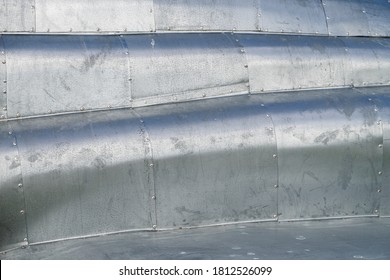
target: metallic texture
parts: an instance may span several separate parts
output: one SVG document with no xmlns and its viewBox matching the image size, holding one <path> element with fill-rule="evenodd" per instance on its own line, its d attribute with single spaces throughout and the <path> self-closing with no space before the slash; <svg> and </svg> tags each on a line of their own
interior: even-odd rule
<svg viewBox="0 0 390 280">
<path fill-rule="evenodd" d="M 24 191 L 23 187 L 19 187 L 20 182 L 22 184 L 21 160 L 18 153 L 18 146 L 13 144 L 13 143 L 17 144 L 17 138 L 12 132 L 11 126 L 4 122 L 0 127 L 0 170 L 1 174 L 0 179 L 0 250 L 2 251 L 23 246 L 27 244 L 24 238 L 27 238 L 26 225 L 25 217 L 21 211 L 25 211 Z"/>
<path fill-rule="evenodd" d="M 390 3 L 386 0 L 272 0 L 163 0 L 133 0 L 129 1 L 121 0 L 110 1 L 104 0 L 93 1 L 81 0 L 1 0 L 0 5 L 0 31 L 23 32 L 57 32 L 72 33 L 85 32 L 90 33 L 113 32 L 194 31 L 245 31 L 279 33 L 308 34 L 316 34 L 336 36 L 389 36 L 390 32 L 388 26 L 390 22 Z"/>
<path fill-rule="evenodd" d="M 389 36 L 390 32 L 389 28 L 390 22 L 390 3 L 386 0 L 347 0 L 343 1 L 337 0 L 322 0 L 327 18 L 328 30 L 330 35 L 339 36 Z"/>
<path fill-rule="evenodd" d="M 36 4 L 36 28 L 37 32 L 68 32 L 71 28 L 73 32 L 93 32 L 116 31 L 144 31 L 148 32 L 154 29 L 153 0 L 117 0 L 113 1 L 101 0 L 88 1 L 84 0 L 69 0 L 65 1 L 59 0 L 35 0 Z"/>
<path fill-rule="evenodd" d="M 7 118 L 7 72 L 6 55 L 3 40 L 3 36 L 0 36 L 0 120 L 3 119 Z"/>
<path fill-rule="evenodd" d="M 135 107 L 200 99 L 212 97 L 242 94 L 275 91 L 290 91 L 296 89 L 331 88 L 336 87 L 362 87 L 389 84 L 390 60 L 390 39 L 382 38 L 342 38 L 315 36 L 206 34 L 172 34 L 101 36 L 23 35 L 3 35 L 7 60 L 1 69 L 7 69 L 7 83 L 3 85 L 6 89 L 8 118 L 22 117 L 110 108 Z"/>
<path fill-rule="evenodd" d="M 88 112 L 14 120 L 2 123 L 2 128 L 11 125 L 21 160 L 9 164 L 20 165 L 17 175 L 2 172 L 3 182 L 12 182 L 12 187 L 2 183 L 3 197 L 7 197 L 7 211 L 25 211 L 29 243 L 34 243 L 127 231 L 162 229 L 203 226 L 238 222 L 330 218 L 358 216 L 379 216 L 378 209 L 386 214 L 386 189 L 379 193 L 376 189 L 387 185 L 388 168 L 382 169 L 382 163 L 389 143 L 382 148 L 377 147 L 383 142 L 382 123 L 377 106 L 371 102 L 373 94 L 380 105 L 389 93 L 389 86 L 362 90 L 354 88 L 243 96 L 237 96 L 139 108 Z M 21 235 L 25 232 L 26 224 L 5 219 L 13 216 L 4 211 L 4 226 Z M 26 204 L 25 209 L 21 209 L 21 195 L 12 195 L 11 188 L 19 191 L 23 188 Z M 2 155 L 12 157 L 12 141 L 8 140 L 7 147 Z M 2 236 L 3 251 L 10 242 Z M 18 187 L 21 173 L 23 174 L 22 188 Z"/>
<path fill-rule="evenodd" d="M 34 4 L 35 0 L 0 0 L 0 32 L 7 32 L 30 31 L 35 31 L 35 13 Z"/>
</svg>

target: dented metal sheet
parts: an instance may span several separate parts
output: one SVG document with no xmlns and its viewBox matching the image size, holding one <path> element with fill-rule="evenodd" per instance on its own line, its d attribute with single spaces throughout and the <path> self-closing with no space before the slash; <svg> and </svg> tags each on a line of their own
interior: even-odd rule
<svg viewBox="0 0 390 280">
<path fill-rule="evenodd" d="M 257 0 L 258 4 L 259 22 L 260 31 L 271 32 L 303 33 L 312 34 L 328 34 L 324 11 L 320 0 L 288 0 L 290 1 L 282 0 Z"/>
<path fill-rule="evenodd" d="M 26 31 L 31 32 L 35 31 L 35 11 L 34 0 L 0 0 L 0 32 L 11 32 Z"/>
<path fill-rule="evenodd" d="M 276 141 L 272 124 L 259 100 L 246 97 L 232 97 L 223 99 L 216 99 L 192 103 L 162 106 L 152 110 L 148 108 L 136 109 L 142 116 L 152 141 L 157 202 L 157 219 L 159 228 L 186 227 L 232 222 L 275 219 L 277 209 L 277 162 L 274 156 L 276 152 Z"/>
<path fill-rule="evenodd" d="M 332 0 L 322 0 L 327 19 L 329 35 L 340 36 L 389 36 L 390 34 L 389 26 L 390 22 L 390 3 L 386 0 L 350 0 L 346 1 Z"/>
<path fill-rule="evenodd" d="M 21 164 L 18 152 L 18 142 L 11 128 L 7 123 L 0 124 L 0 169 L 1 173 L 0 180 L 0 251 L 4 251 L 20 247 L 27 244 L 27 237 L 25 215 L 24 189 L 20 164 Z"/>
<path fill-rule="evenodd" d="M 382 132 L 378 114 L 373 104 L 368 101 L 368 97 L 360 94 L 352 89 L 314 92 L 297 92 L 293 94 L 277 94 L 264 97 L 275 125 L 278 150 L 278 161 L 279 183 L 278 209 L 281 220 L 309 218 L 350 216 L 357 215 L 378 215 L 380 197 L 377 189 L 381 187 L 383 151 L 381 147 L 382 141 Z"/>
<path fill-rule="evenodd" d="M 224 34 L 167 34 L 164 35 L 123 36 L 129 51 L 131 86 L 132 97 L 134 106 L 139 106 L 197 99 L 206 97 L 226 95 L 236 93 L 248 92 L 247 84 L 248 78 L 245 56 L 232 38 Z"/>
<path fill-rule="evenodd" d="M 362 38 L 343 38 L 296 36 L 270 35 L 259 36 L 255 35 L 235 35 L 245 50 L 247 56 L 249 69 L 249 82 L 251 92 L 276 91 L 311 88 L 343 87 L 352 85 L 356 86 L 377 85 L 388 84 L 389 78 L 387 74 L 390 70 L 390 50 L 387 39 L 377 40 L 370 40 Z"/>
<path fill-rule="evenodd" d="M 4 39 L 7 51 L 8 99 L 8 117 L 26 116 L 93 109 L 129 106 L 131 101 L 127 56 L 118 36 L 54 36 L 6 36 Z"/>
<path fill-rule="evenodd" d="M 204 0 L 155 0 L 156 30 L 219 30 L 257 30 L 258 21 L 257 0 L 218 0 L 214 1 Z"/>
<path fill-rule="evenodd" d="M 154 21 L 153 0 L 130 0 L 132 1 L 120 0 L 111 1 L 103 0 L 88 1 L 70 0 L 65 1 L 59 0 L 35 0 L 36 4 L 36 28 L 38 32 L 91 32 L 114 31 L 143 31 L 149 32 L 154 30 Z"/>
<path fill-rule="evenodd" d="M 147 153 L 144 143 L 144 137 L 139 118 L 129 110 L 77 114 L 47 118 L 31 119 L 13 122 L 14 132 L 18 140 L 26 201 L 28 233 L 30 243 L 130 230 L 151 229 L 155 219 L 151 212 L 153 186 L 149 182 L 149 176 L 145 169 Z"/>
<path fill-rule="evenodd" d="M 3 119 L 7 118 L 7 69 L 6 71 L 7 66 L 6 64 L 7 62 L 5 50 L 3 40 L 3 36 L 0 36 L 0 120 Z"/>
</svg>

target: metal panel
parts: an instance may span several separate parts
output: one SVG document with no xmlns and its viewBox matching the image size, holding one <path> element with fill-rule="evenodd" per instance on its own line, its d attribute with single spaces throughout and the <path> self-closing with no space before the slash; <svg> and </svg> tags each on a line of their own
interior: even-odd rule
<svg viewBox="0 0 390 280">
<path fill-rule="evenodd" d="M 20 160 L 18 153 L 17 141 L 8 124 L 9 123 L 0 123 L 0 169 L 1 173 L 0 180 L 0 251 L 4 251 L 26 245 L 27 243 L 27 238 L 25 216 L 25 206 L 24 202 L 22 178 L 20 164 Z"/>
<path fill-rule="evenodd" d="M 35 31 L 35 11 L 34 0 L 0 0 L 0 31 Z"/>
<path fill-rule="evenodd" d="M 32 243 L 67 238 L 137 229 L 151 229 L 155 219 L 152 215 L 150 206 L 153 187 L 149 182 L 149 174 L 145 171 L 147 149 L 144 144 L 144 137 L 138 117 L 133 116 L 130 110 L 117 110 L 109 112 L 99 112 L 23 120 L 14 124 L 19 144 L 25 191 L 29 240 Z"/>
<path fill-rule="evenodd" d="M 6 69 L 7 67 L 6 63 L 7 63 L 4 45 L 3 42 L 3 36 L 0 36 L 0 120 L 7 118 L 7 73 Z"/>
<path fill-rule="evenodd" d="M 328 32 L 324 12 L 320 0 L 288 0 L 290 1 L 282 0 L 275 0 L 271 1 L 267 0 L 257 0 L 260 19 L 259 18 L 261 31 L 276 32 L 310 33 L 313 33 L 327 34 Z"/>
<path fill-rule="evenodd" d="M 4 38 L 7 51 L 8 91 L 8 117 L 35 115 L 68 111 L 73 111 L 122 106 L 127 106 L 131 104 L 128 71 L 128 63 L 127 56 L 118 37 L 114 36 L 8 36 Z"/>
<path fill-rule="evenodd" d="M 377 190 L 381 191 L 380 196 L 381 196 L 380 205 L 380 215 L 383 216 L 390 216 L 390 183 L 389 185 L 390 179 L 390 139 L 385 139 L 383 142 L 384 155 L 383 164 L 383 182 L 381 188 Z"/>
<path fill-rule="evenodd" d="M 322 0 L 327 18 L 329 34 L 339 36 L 389 36 L 390 32 L 388 27 L 390 23 L 390 3 L 386 0 L 349 0 L 345 1 L 333 0 Z"/>
<path fill-rule="evenodd" d="M 236 35 L 240 43 L 244 48 L 248 59 L 250 88 L 254 92 L 300 89 L 307 88 L 321 88 L 347 86 L 352 85 L 356 86 L 377 85 L 388 83 L 389 79 L 387 74 L 390 70 L 390 50 L 387 39 L 378 40 L 374 41 L 362 38 L 342 38 L 296 36 L 274 35 Z"/>
<path fill-rule="evenodd" d="M 357 87 L 359 86 L 376 85 L 389 84 L 390 78 L 388 74 L 390 70 L 390 40 L 386 39 L 381 39 L 369 40 L 362 38 L 339 38 L 344 43 L 348 59 L 343 61 L 345 69 L 345 78 L 346 84 L 350 84 Z"/>
<path fill-rule="evenodd" d="M 233 44 L 233 39 L 223 34 L 167 34 L 163 35 L 123 36 L 128 47 L 130 60 L 132 96 L 134 100 L 133 106 L 138 106 L 148 104 L 165 103 L 195 99 L 201 99 L 205 97 L 216 96 L 248 91 L 247 85 L 248 79 L 245 56 L 237 45 Z"/>
<path fill-rule="evenodd" d="M 269 102 L 270 113 L 275 125 L 278 150 L 279 194 L 278 201 L 278 209 L 281 219 L 291 219 L 332 217 L 358 215 L 378 215 L 379 195 L 377 190 L 380 185 L 380 181 L 382 169 L 382 150 L 379 145 L 382 141 L 382 133 L 377 112 L 368 98 L 351 89 L 314 92 L 298 92 L 291 94 L 268 95 L 264 96 L 266 106 Z"/>
<path fill-rule="evenodd" d="M 113 1 L 101 0 L 90 1 L 84 0 L 69 0 L 65 1 L 59 0 L 36 0 L 36 5 L 37 31 L 42 32 L 46 32 L 50 31 L 57 32 L 85 32 L 108 31 L 149 31 L 154 30 L 154 25 L 153 0 L 117 0 Z"/>
<path fill-rule="evenodd" d="M 277 191 L 274 187 L 277 183 L 277 163 L 273 156 L 276 152 L 276 143 L 272 125 L 257 97 L 233 97 L 155 107 L 151 110 L 147 108 L 134 109 L 142 115 L 152 141 L 157 202 L 157 218 L 159 227 L 184 227 L 256 220 L 274 219 L 277 209 Z"/>
<path fill-rule="evenodd" d="M 256 30 L 258 21 L 256 0 L 216 0 L 212 1 L 208 0 L 154 0 L 155 4 L 156 30 L 245 30 Z"/>
</svg>

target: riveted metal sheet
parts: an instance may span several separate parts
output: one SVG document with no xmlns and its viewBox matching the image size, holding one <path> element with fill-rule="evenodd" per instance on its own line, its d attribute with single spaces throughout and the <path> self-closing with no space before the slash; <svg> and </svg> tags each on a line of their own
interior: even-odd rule
<svg viewBox="0 0 390 280">
<path fill-rule="evenodd" d="M 0 3 L 0 32 L 13 31 L 35 31 L 35 13 L 34 0 L 2 0 Z"/>
<path fill-rule="evenodd" d="M 128 47 L 131 71 L 131 88 L 134 106 L 141 106 L 147 104 L 165 103 L 188 100 L 248 91 L 247 84 L 248 78 L 245 55 L 235 43 L 232 38 L 224 34 L 159 34 L 157 35 L 123 36 Z"/>
<path fill-rule="evenodd" d="M 343 38 L 298 36 L 276 35 L 235 35 L 245 50 L 248 59 L 250 88 L 252 92 L 272 91 L 311 88 L 322 88 L 348 86 L 352 84 L 356 86 L 378 85 L 387 84 L 390 59 L 389 55 L 390 49 L 386 44 L 389 39 L 382 39 L 381 43 L 365 38 Z"/>
<path fill-rule="evenodd" d="M 345 75 L 346 84 L 350 84 L 358 87 L 370 85 L 380 85 L 389 84 L 390 78 L 388 74 L 390 70 L 390 39 L 378 39 L 356 38 L 339 38 L 344 44 L 348 59 L 343 62 L 346 70 Z"/>
<path fill-rule="evenodd" d="M 230 97 L 225 98 L 169 105 L 163 105 L 152 108 L 140 108 L 134 109 L 142 115 L 151 138 L 153 151 L 158 227 L 185 227 L 243 221 L 275 219 L 277 209 L 277 162 L 273 155 L 276 153 L 276 143 L 272 123 L 266 115 L 265 110 L 259 101 L 259 97 Z"/>
<path fill-rule="evenodd" d="M 256 0 L 217 0 L 213 1 L 205 0 L 154 0 L 155 4 L 156 30 L 245 30 L 256 30 L 258 21 L 257 16 L 257 5 Z"/>
<path fill-rule="evenodd" d="M 36 17 L 37 31 L 42 32 L 85 32 L 108 31 L 149 31 L 154 30 L 154 25 L 153 0 L 131 0 L 133 1 L 119 0 L 112 1 L 102 0 L 89 1 L 83 0 L 69 0 L 65 1 L 59 0 L 36 0 Z"/>
<path fill-rule="evenodd" d="M 390 23 L 390 3 L 386 0 L 350 0 L 346 1 L 332 0 L 322 0 L 327 18 L 329 34 L 337 36 L 389 36 L 390 32 L 388 27 Z"/>
<path fill-rule="evenodd" d="M 53 240 L 137 229 L 151 229 L 153 219 L 151 215 L 150 204 L 152 188 L 148 181 L 149 176 L 145 170 L 147 162 L 143 135 L 139 119 L 129 109 L 101 112 L 87 113 L 19 120 L 14 122 L 14 132 L 18 137 L 23 174 L 27 213 L 27 220 L 29 239 L 31 243 Z"/>
<path fill-rule="evenodd" d="M 328 33 L 324 12 L 320 0 L 292 0 L 288 1 L 284 0 L 275 0 L 271 1 L 267 0 L 257 0 L 258 4 L 259 22 L 260 20 L 259 26 L 262 31 L 275 32 L 309 33 L 316 34 L 314 33 L 324 34 Z"/>
<path fill-rule="evenodd" d="M 0 36 L 0 121 L 7 118 L 7 73 L 6 66 L 7 68 L 6 61 L 7 63 L 6 58 L 5 50 L 3 42 L 3 38 L 4 37 Z"/>
<path fill-rule="evenodd" d="M 381 127 L 378 123 L 378 114 L 373 104 L 369 102 L 367 97 L 351 89 L 340 90 L 311 92 L 310 91 L 287 94 L 264 95 L 265 104 L 269 103 L 270 113 L 275 125 L 278 150 L 278 162 L 279 182 L 278 211 L 282 220 L 309 218 L 335 217 L 357 215 L 378 215 L 379 199 L 378 187 L 381 181 L 383 153 L 379 146 L 382 142 L 382 132 Z"/>
<path fill-rule="evenodd" d="M 118 36 L 6 36 L 4 40 L 7 51 L 8 93 L 8 117 L 14 117 L 19 115 L 24 116 L 61 112 L 103 108 L 129 106 L 131 103 L 127 56 Z"/>
<path fill-rule="evenodd" d="M 25 217 L 25 206 L 24 202 L 22 178 L 20 163 L 20 159 L 18 153 L 17 140 L 8 123 L 5 122 L 0 124 L 0 170 L 1 174 L 0 179 L 0 251 L 4 251 L 23 246 L 27 244 L 27 237 Z"/>
</svg>

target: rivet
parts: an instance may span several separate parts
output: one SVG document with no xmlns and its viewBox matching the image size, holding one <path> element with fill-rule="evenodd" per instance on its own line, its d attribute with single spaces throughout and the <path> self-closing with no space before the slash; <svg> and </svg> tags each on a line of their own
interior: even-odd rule
<svg viewBox="0 0 390 280">
<path fill-rule="evenodd" d="M 127 51 L 124 53 L 127 55 L 130 53 Z"/>
<path fill-rule="evenodd" d="M 261 92 L 265 91 L 264 90 L 264 88 L 261 88 Z"/>
<path fill-rule="evenodd" d="M 378 175 L 382 175 L 382 171 L 380 171 L 379 170 Z"/>
<path fill-rule="evenodd" d="M 7 81 L 5 80 L 3 80 L 3 83 L 7 83 Z"/>
<path fill-rule="evenodd" d="M 22 182 L 21 184 L 20 182 L 18 185 L 19 188 L 22 188 L 23 186 Z"/>
<path fill-rule="evenodd" d="M 206 97 L 206 94 L 202 94 L 202 97 Z"/>
<path fill-rule="evenodd" d="M 376 208 L 374 212 L 377 213 L 379 212 Z"/>
<path fill-rule="evenodd" d="M 46 112 L 49 114 L 53 113 L 52 112 L 52 110 L 50 109 Z"/>
<path fill-rule="evenodd" d="M 127 32 L 127 28 L 124 28 L 123 31 L 126 32 Z"/>
<path fill-rule="evenodd" d="M 18 113 L 17 112 L 16 117 L 20 117 L 21 115 L 22 114 Z"/>
<path fill-rule="evenodd" d="M 239 40 L 237 39 L 234 40 L 237 42 L 239 42 Z"/>
<path fill-rule="evenodd" d="M 268 117 L 270 117 L 270 115 L 268 114 L 265 115 Z"/>
<path fill-rule="evenodd" d="M 378 189 L 377 192 L 380 193 L 381 191 L 381 189 Z"/>
<path fill-rule="evenodd" d="M 298 29 L 298 33 L 301 33 L 303 31 L 299 30 Z"/>
<path fill-rule="evenodd" d="M 157 228 L 157 225 L 153 225 L 152 228 L 155 229 Z"/>
<path fill-rule="evenodd" d="M 3 90 L 3 94 L 6 94 L 8 92 L 5 90 Z"/>
<path fill-rule="evenodd" d="M 3 108 L 4 111 L 7 111 L 7 107 L 5 105 Z"/>
<path fill-rule="evenodd" d="M 275 218 L 277 218 L 277 215 L 275 214 L 272 216 Z"/>
<path fill-rule="evenodd" d="M 6 61 L 4 60 L 3 59 L 2 64 L 6 64 Z"/>
<path fill-rule="evenodd" d="M 141 118 L 140 122 L 143 123 L 144 122 Z"/>
<path fill-rule="evenodd" d="M 99 31 L 100 33 L 101 29 L 99 27 L 96 29 L 98 33 Z"/>
<path fill-rule="evenodd" d="M 259 105 L 262 107 L 263 107 L 266 105 L 264 104 Z"/>
<path fill-rule="evenodd" d="M 31 4 L 31 9 L 32 9 L 36 8 L 32 5 Z"/>
<path fill-rule="evenodd" d="M 364 13 L 366 13 L 366 11 L 364 10 L 361 11 Z"/>
<path fill-rule="evenodd" d="M 348 35 L 349 35 L 349 32 L 345 33 Z"/>
<path fill-rule="evenodd" d="M 169 30 L 172 28 L 168 27 L 166 28 Z"/>
<path fill-rule="evenodd" d="M 26 246 L 21 246 L 21 249 L 26 249 Z"/>
<path fill-rule="evenodd" d="M 24 210 L 20 210 L 20 212 L 22 215 L 26 212 Z"/>
<path fill-rule="evenodd" d="M 13 146 L 17 146 L 17 143 L 15 142 L 12 143 Z"/>
<path fill-rule="evenodd" d="M 375 110 L 373 111 L 378 112 L 378 109 L 376 108 L 373 109 Z"/>
<path fill-rule="evenodd" d="M 283 29 L 279 30 L 282 32 L 283 32 Z"/>
<path fill-rule="evenodd" d="M 47 32 L 50 32 L 50 29 L 48 27 Z"/>
<path fill-rule="evenodd" d="M 276 159 L 277 157 L 277 155 L 275 154 L 273 154 L 273 158 Z"/>
<path fill-rule="evenodd" d="M 69 32 L 72 32 L 72 28 L 71 29 L 70 27 Z"/>
<path fill-rule="evenodd" d="M 229 93 L 232 93 L 232 90 L 229 90 Z"/>
<path fill-rule="evenodd" d="M 243 49 L 241 49 L 240 52 L 243 53 L 246 51 Z"/>
<path fill-rule="evenodd" d="M 379 148 L 383 148 L 383 144 L 379 144 L 378 146 Z"/>
<path fill-rule="evenodd" d="M 329 20 L 331 18 L 327 16 L 326 19 Z"/>
<path fill-rule="evenodd" d="M 0 115 L 0 119 L 4 119 L 6 117 L 4 115 Z"/>
<path fill-rule="evenodd" d="M 248 68 L 248 65 L 246 64 L 243 66 L 246 68 Z"/>
<path fill-rule="evenodd" d="M 150 163 L 149 166 L 152 167 L 155 165 L 152 163 Z"/>
<path fill-rule="evenodd" d="M 276 184 L 275 183 L 274 188 L 278 188 L 278 185 Z"/>
<path fill-rule="evenodd" d="M 27 241 L 27 238 L 24 238 L 24 241 Z"/>
<path fill-rule="evenodd" d="M 8 134 L 11 135 L 12 135 L 12 131 L 9 131 Z"/>
<path fill-rule="evenodd" d="M 377 125 L 380 125 L 381 124 L 381 120 L 379 120 L 378 122 L 377 120 Z"/>
<path fill-rule="evenodd" d="M 80 107 L 80 111 L 84 111 L 86 109 L 83 107 L 84 106 Z"/>
<path fill-rule="evenodd" d="M 150 9 L 150 13 L 154 12 L 153 11 L 153 9 Z"/>
<path fill-rule="evenodd" d="M 233 31 L 236 31 L 236 28 L 234 26 Z"/>
<path fill-rule="evenodd" d="M 32 28 L 31 27 L 30 32 L 33 32 L 34 30 L 34 28 Z"/>
<path fill-rule="evenodd" d="M 152 197 L 153 200 L 156 200 L 156 196 L 154 194 Z"/>
</svg>

